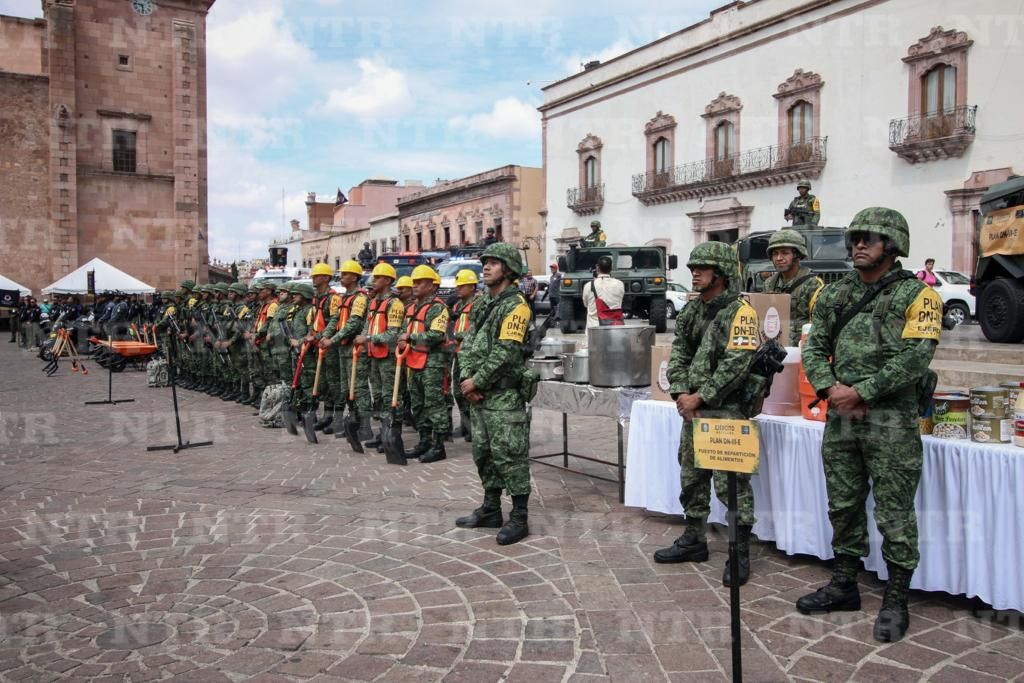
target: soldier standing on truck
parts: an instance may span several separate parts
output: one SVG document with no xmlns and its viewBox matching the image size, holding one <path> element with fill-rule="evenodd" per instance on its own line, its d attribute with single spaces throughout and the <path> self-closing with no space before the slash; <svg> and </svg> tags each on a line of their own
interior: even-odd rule
<svg viewBox="0 0 1024 683">
<path fill-rule="evenodd" d="M 793 227 L 800 226 L 814 228 L 818 227 L 820 219 L 820 203 L 817 197 L 810 193 L 811 183 L 805 179 L 800 181 L 797 186 L 798 196 L 793 199 L 784 213 L 784 219 L 790 221 Z"/>
<path fill-rule="evenodd" d="M 595 247 L 604 247 L 607 243 L 606 235 L 602 229 L 600 221 L 595 220 L 590 223 L 591 232 L 581 239 L 580 245 L 582 248 Z"/>
<path fill-rule="evenodd" d="M 786 346 L 798 346 L 803 326 L 809 322 L 817 295 L 824 285 L 823 281 L 812 273 L 811 268 L 801 267 L 801 259 L 807 257 L 806 243 L 803 236 L 794 230 L 782 229 L 772 235 L 769 240 L 767 252 L 777 272 L 770 277 L 763 288 L 766 293 L 784 293 L 790 295 L 790 329 Z"/>
</svg>

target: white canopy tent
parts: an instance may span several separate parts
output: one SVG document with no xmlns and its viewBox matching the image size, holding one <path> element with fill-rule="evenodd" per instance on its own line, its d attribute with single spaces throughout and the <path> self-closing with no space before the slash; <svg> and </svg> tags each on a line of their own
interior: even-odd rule
<svg viewBox="0 0 1024 683">
<path fill-rule="evenodd" d="M 95 286 L 97 294 L 106 291 L 118 291 L 128 294 L 150 294 L 155 292 L 155 288 L 122 271 L 98 258 L 93 259 L 58 280 L 42 290 L 43 294 L 83 294 L 88 292 L 87 274 L 90 270 L 95 271 Z"/>
<path fill-rule="evenodd" d="M 0 274 L 0 290 L 18 290 L 23 297 L 31 295 L 31 290 L 24 286 Z"/>
</svg>

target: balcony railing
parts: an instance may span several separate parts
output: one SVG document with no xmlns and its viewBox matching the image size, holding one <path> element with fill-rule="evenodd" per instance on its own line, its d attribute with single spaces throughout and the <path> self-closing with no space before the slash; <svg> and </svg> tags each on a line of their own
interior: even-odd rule
<svg viewBox="0 0 1024 683">
<path fill-rule="evenodd" d="M 603 207 L 604 197 L 604 184 L 599 185 L 569 188 L 567 191 L 567 206 L 576 213 L 582 215 L 597 213 Z"/>
<path fill-rule="evenodd" d="M 793 182 L 802 177 L 818 177 L 827 159 L 827 137 L 813 137 L 799 143 L 764 147 L 719 159 L 709 159 L 678 166 L 662 171 L 653 171 L 634 175 L 632 193 L 646 204 L 667 202 Z"/>
<path fill-rule="evenodd" d="M 960 106 L 890 121 L 889 136 L 889 147 L 901 157 L 911 163 L 915 163 L 961 156 L 973 140 L 975 134 L 976 104 Z"/>
</svg>

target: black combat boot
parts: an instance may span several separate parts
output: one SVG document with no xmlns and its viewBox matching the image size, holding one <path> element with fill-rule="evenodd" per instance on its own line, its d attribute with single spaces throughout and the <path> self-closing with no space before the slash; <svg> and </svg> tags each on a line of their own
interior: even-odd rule
<svg viewBox="0 0 1024 683">
<path fill-rule="evenodd" d="M 467 515 L 456 519 L 455 523 L 458 528 L 500 528 L 503 524 L 503 517 L 501 507 L 501 489 L 487 489 L 484 493 L 484 500 L 482 505 Z"/>
<path fill-rule="evenodd" d="M 420 432 L 420 440 L 418 444 L 410 450 L 405 452 L 405 458 L 419 458 L 430 450 L 431 446 L 431 432 Z"/>
<path fill-rule="evenodd" d="M 323 434 L 333 434 L 342 428 L 344 416 L 344 408 L 333 407 L 329 409 L 325 404 L 324 413 L 324 419 L 328 422 L 322 427 Z"/>
<path fill-rule="evenodd" d="M 426 464 L 446 459 L 445 440 L 445 436 L 440 433 L 433 433 L 431 437 L 431 445 L 429 450 L 420 456 L 420 462 Z"/>
<path fill-rule="evenodd" d="M 860 563 L 859 558 L 851 555 L 836 555 L 833 564 L 833 571 L 830 583 L 814 592 L 800 598 L 796 604 L 797 610 L 804 614 L 813 614 L 826 613 L 834 611 L 855 611 L 861 609 L 861 601 L 857 581 L 857 575 Z"/>
<path fill-rule="evenodd" d="M 260 386 L 255 386 L 252 393 L 249 402 L 246 404 L 255 407 L 259 409 L 262 398 L 264 387 Z"/>
<path fill-rule="evenodd" d="M 687 518 L 684 533 L 674 541 L 672 546 L 657 550 L 654 554 L 654 560 L 659 563 L 702 562 L 707 560 L 709 556 L 705 528 L 705 520 L 697 518 Z"/>
<path fill-rule="evenodd" d="M 508 545 L 521 541 L 529 535 L 528 518 L 528 506 L 529 494 L 512 495 L 513 508 L 508 519 L 496 535 L 496 542 L 500 545 Z"/>
<path fill-rule="evenodd" d="M 749 567 L 750 569 L 749 557 L 751 534 L 752 529 L 750 526 L 738 525 L 736 529 L 736 534 L 738 565 L 739 585 L 743 585 L 749 580 Z M 731 568 L 730 561 L 727 559 L 724 570 L 722 582 L 725 587 L 731 587 Z"/>
<path fill-rule="evenodd" d="M 238 395 L 235 399 L 236 403 L 243 405 L 247 405 L 251 398 L 249 383 L 244 383 L 238 393 Z"/>
<path fill-rule="evenodd" d="M 316 431 L 323 431 L 333 424 L 334 415 L 333 411 L 329 409 L 325 406 L 324 414 L 320 419 L 316 421 L 314 427 Z M 316 414 L 317 407 L 312 410 Z M 334 433 L 333 432 L 324 432 L 327 433 Z"/>
<path fill-rule="evenodd" d="M 909 586 L 914 571 L 887 563 L 889 578 L 883 596 L 882 605 L 874 626 L 873 635 L 876 640 L 885 643 L 895 642 L 901 640 L 909 627 L 909 613 L 908 608 Z"/>
<path fill-rule="evenodd" d="M 371 423 L 371 415 L 360 415 L 358 432 L 357 433 L 357 437 L 360 442 L 370 442 L 374 437 L 374 435 Z"/>
<path fill-rule="evenodd" d="M 363 444 L 367 448 L 374 448 L 372 449 L 382 448 L 383 444 L 383 427 L 374 432 L 371 424 L 370 430 L 372 437 Z M 379 418 L 377 421 L 380 422 Z"/>
</svg>

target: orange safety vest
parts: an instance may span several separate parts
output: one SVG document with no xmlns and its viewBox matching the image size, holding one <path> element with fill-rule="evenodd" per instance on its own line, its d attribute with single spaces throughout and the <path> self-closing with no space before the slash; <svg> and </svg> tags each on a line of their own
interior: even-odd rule
<svg viewBox="0 0 1024 683">
<path fill-rule="evenodd" d="M 387 313 L 391 303 L 397 297 L 389 296 L 382 300 L 374 298 L 371 302 L 368 315 L 369 325 L 367 332 L 367 336 L 371 336 L 384 333 L 387 329 Z M 380 359 L 387 358 L 389 351 L 388 343 L 368 343 L 368 352 L 370 357 Z"/>
<path fill-rule="evenodd" d="M 445 304 L 440 298 L 436 298 L 418 307 L 412 315 L 408 317 L 407 331 L 409 335 L 425 333 L 427 331 L 426 324 L 426 316 L 431 306 L 436 303 Z M 429 348 L 425 345 L 414 346 L 410 345 L 407 350 L 405 362 L 408 368 L 412 370 L 422 370 L 426 364 Z"/>
<path fill-rule="evenodd" d="M 256 332 L 261 331 L 266 324 L 270 302 L 263 304 L 257 316 L 255 327 Z"/>
<path fill-rule="evenodd" d="M 351 307 L 356 297 L 360 294 L 368 294 L 364 289 L 358 289 L 350 294 L 344 295 L 341 300 L 337 330 L 340 331 L 347 323 L 351 313 Z M 339 342 L 343 345 L 350 345 L 352 340 L 343 340 Z"/>
<path fill-rule="evenodd" d="M 453 329 L 455 334 L 459 334 L 468 330 L 470 326 L 470 314 L 475 302 L 475 298 L 471 298 L 466 306 L 460 310 Z M 461 351 L 462 340 L 458 340 L 456 344 L 456 351 Z"/>
<path fill-rule="evenodd" d="M 317 312 L 312 324 L 312 333 L 317 333 L 321 332 L 325 329 L 329 315 L 329 311 L 325 316 L 324 305 L 330 301 L 331 297 L 336 295 L 332 290 L 328 289 L 326 293 L 320 297 L 320 301 L 314 304 Z"/>
</svg>

